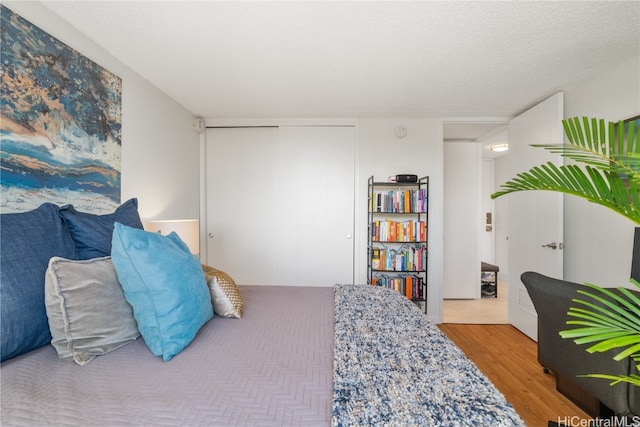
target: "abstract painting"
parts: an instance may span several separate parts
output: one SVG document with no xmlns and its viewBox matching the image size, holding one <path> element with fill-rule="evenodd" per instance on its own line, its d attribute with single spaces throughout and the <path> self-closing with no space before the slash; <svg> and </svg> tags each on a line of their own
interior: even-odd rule
<svg viewBox="0 0 640 427">
<path fill-rule="evenodd" d="M 34 209 L 44 202 L 74 205 L 78 210 L 95 213 L 110 212 L 120 204 L 121 170 L 121 109 L 122 83 L 120 78 L 27 21 L 4 6 L 0 5 L 1 22 L 0 29 L 1 42 L 0 179 L 0 213 L 17 212 Z"/>
</svg>

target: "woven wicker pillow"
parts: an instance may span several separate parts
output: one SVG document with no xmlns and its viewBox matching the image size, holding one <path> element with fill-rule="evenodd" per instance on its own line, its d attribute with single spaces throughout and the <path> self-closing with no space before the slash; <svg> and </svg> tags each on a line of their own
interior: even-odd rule
<svg viewBox="0 0 640 427">
<path fill-rule="evenodd" d="M 243 303 L 241 295 L 234 281 L 229 275 L 224 272 L 209 266 L 203 264 L 202 267 L 206 277 L 211 296 L 212 303 L 215 314 L 224 317 L 241 318 L 243 314 Z"/>
</svg>

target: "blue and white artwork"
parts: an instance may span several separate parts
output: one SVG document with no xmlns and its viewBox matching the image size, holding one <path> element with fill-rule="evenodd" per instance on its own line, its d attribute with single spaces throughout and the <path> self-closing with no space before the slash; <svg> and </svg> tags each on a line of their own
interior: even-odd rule
<svg viewBox="0 0 640 427">
<path fill-rule="evenodd" d="M 33 209 L 45 202 L 74 205 L 78 210 L 95 213 L 112 212 L 120 203 L 121 173 L 121 79 L 0 4 L 1 65 L 0 168 L 0 213 L 17 212 Z"/>
</svg>

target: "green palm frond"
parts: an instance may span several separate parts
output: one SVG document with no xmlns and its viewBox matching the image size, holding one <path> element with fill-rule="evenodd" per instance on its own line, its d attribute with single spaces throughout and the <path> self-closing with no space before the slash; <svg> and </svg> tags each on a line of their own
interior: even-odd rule
<svg viewBox="0 0 640 427">
<path fill-rule="evenodd" d="M 589 165 L 604 171 L 609 171 L 627 177 L 637 177 L 640 169 L 640 132 L 635 127 L 635 122 L 631 120 L 626 131 L 623 122 L 605 124 L 603 119 L 590 119 L 583 117 L 581 126 L 579 118 L 568 119 L 563 121 L 563 126 L 570 144 L 552 145 L 534 145 L 546 149 L 552 152 L 560 154 L 575 161 Z"/>
<path fill-rule="evenodd" d="M 559 332 L 563 338 L 573 338 L 577 344 L 595 343 L 585 350 L 591 353 L 619 349 L 623 349 L 614 356 L 614 360 L 622 360 L 628 357 L 640 360 L 640 299 L 626 288 L 618 288 L 616 293 L 592 284 L 584 284 L 589 290 L 579 290 L 578 293 L 589 299 L 572 299 L 574 303 L 587 308 L 575 307 L 570 307 L 568 316 L 576 320 L 568 320 L 566 325 L 576 325 L 581 327 Z M 632 281 L 636 286 L 640 287 L 637 281 Z"/>
<path fill-rule="evenodd" d="M 615 376 L 617 375 L 597 374 L 589 374 L 585 375 L 581 375 L 581 377 L 597 378 L 610 380 L 613 381 L 609 384 L 612 386 L 620 383 L 629 383 L 637 387 L 640 387 L 640 375 L 635 374 L 629 375 L 623 375 Z"/>
<path fill-rule="evenodd" d="M 611 209 L 640 225 L 640 176 L 633 180 L 627 179 L 609 170 L 600 170 L 590 166 L 580 167 L 576 165 L 568 165 L 558 166 L 549 162 L 540 166 L 534 167 L 530 171 L 518 174 L 516 178 L 512 179 L 501 186 L 502 190 L 492 194 L 493 198 L 518 191 L 535 190 L 545 190 L 565 193 L 583 198 Z"/>
<path fill-rule="evenodd" d="M 564 129 L 570 144 L 534 145 L 573 160 L 584 165 L 573 164 L 558 166 L 550 162 L 533 168 L 527 172 L 521 173 L 511 180 L 501 186 L 501 190 L 492 194 L 492 198 L 519 191 L 536 190 L 554 191 L 578 196 L 611 209 L 640 225 L 640 132 L 634 127 L 634 122 L 630 122 L 626 130 L 622 122 L 605 124 L 604 120 L 572 118 L 563 121 Z"/>
<path fill-rule="evenodd" d="M 566 325 L 574 325 L 579 327 L 559 332 L 563 338 L 573 339 L 576 344 L 592 344 L 585 350 L 590 353 L 599 352 L 618 351 L 612 359 L 620 361 L 630 357 L 636 365 L 636 370 L 640 373 L 640 298 L 629 290 L 623 287 L 617 288 L 617 292 L 588 283 L 577 293 L 589 299 L 572 299 L 579 307 L 570 307 L 567 315 L 575 320 L 568 320 Z M 629 376 L 615 376 L 604 374 L 588 374 L 587 377 L 606 379 L 612 380 L 611 386 L 620 382 L 626 382 L 640 387 L 640 376 L 636 374 Z M 640 283 L 632 279 L 631 282 L 640 289 Z"/>
</svg>

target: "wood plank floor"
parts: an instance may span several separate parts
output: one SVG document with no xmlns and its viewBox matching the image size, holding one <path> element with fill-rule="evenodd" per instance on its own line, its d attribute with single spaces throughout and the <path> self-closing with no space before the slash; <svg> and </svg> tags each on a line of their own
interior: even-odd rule
<svg viewBox="0 0 640 427">
<path fill-rule="evenodd" d="M 462 350 L 497 387 L 520 415 L 529 427 L 547 427 L 548 421 L 583 420 L 584 424 L 574 425 L 587 425 L 588 415 L 569 400 L 555 390 L 555 380 L 552 374 L 545 374 L 537 360 L 537 343 L 510 325 L 487 325 L 441 324 L 440 329 L 459 346 Z"/>
</svg>

